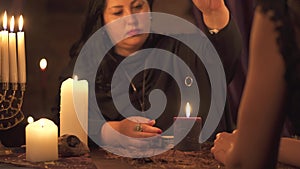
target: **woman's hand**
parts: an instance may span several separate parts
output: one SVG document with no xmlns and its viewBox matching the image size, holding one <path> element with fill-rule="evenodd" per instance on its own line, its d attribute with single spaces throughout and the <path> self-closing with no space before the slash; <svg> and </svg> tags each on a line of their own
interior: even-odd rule
<svg viewBox="0 0 300 169">
<path fill-rule="evenodd" d="M 130 137 L 139 138 L 144 138 L 157 136 L 157 135 L 162 133 L 162 132 L 159 128 L 155 127 L 153 127 L 155 123 L 155 120 L 145 121 L 141 122 L 128 119 L 125 119 L 119 122 L 119 131 L 120 133 Z"/>
<path fill-rule="evenodd" d="M 153 137 L 158 135 L 162 133 L 162 130 L 156 127 L 154 127 L 155 123 L 155 120 L 151 120 L 141 117 L 132 117 L 124 119 L 121 121 L 108 122 L 111 126 L 113 128 L 120 133 L 129 137 L 138 138 L 142 138 Z"/>
<path fill-rule="evenodd" d="M 217 29 L 219 30 L 225 27 L 228 23 L 230 18 L 229 15 L 229 11 L 224 2 L 224 0 L 193 0 L 193 2 L 198 9 L 203 13 L 203 18 L 204 22 L 208 28 L 213 29 Z"/>
<path fill-rule="evenodd" d="M 150 120 L 146 118 L 138 116 L 133 116 L 120 121 L 111 121 L 107 122 L 102 126 L 101 133 L 101 141 L 103 145 L 117 146 L 121 146 L 123 147 L 136 149 L 137 148 L 147 148 L 151 143 L 152 142 L 157 142 L 160 137 L 158 136 L 162 133 L 161 129 L 157 128 L 158 127 L 153 127 L 155 123 L 155 120 Z M 141 139 L 141 138 L 145 138 L 146 139 Z"/>
<path fill-rule="evenodd" d="M 221 163 L 225 164 L 226 159 L 225 158 L 228 154 L 228 153 L 232 147 L 235 141 L 236 137 L 237 130 L 236 130 L 232 133 L 223 132 L 218 134 L 217 134 L 216 138 L 214 142 L 214 146 L 211 148 L 211 152 L 212 152 L 216 160 L 220 161 Z"/>
</svg>

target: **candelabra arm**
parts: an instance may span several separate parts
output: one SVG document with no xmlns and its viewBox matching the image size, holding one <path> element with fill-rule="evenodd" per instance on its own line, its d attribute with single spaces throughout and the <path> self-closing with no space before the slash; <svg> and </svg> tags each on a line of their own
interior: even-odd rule
<svg viewBox="0 0 300 169">
<path fill-rule="evenodd" d="M 6 91 L 9 90 L 9 83 L 2 83 L 2 90 Z"/>
<path fill-rule="evenodd" d="M 0 131 L 3 130 L 7 130 L 12 128 L 19 124 L 25 117 L 22 108 L 26 86 L 25 83 L 20 84 L 16 83 L 1 83 L 2 88 L 0 88 Z"/>
</svg>

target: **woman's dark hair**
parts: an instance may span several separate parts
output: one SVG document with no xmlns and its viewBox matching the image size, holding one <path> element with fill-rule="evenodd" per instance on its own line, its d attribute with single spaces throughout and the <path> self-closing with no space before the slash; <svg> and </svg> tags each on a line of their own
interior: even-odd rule
<svg viewBox="0 0 300 169">
<path fill-rule="evenodd" d="M 103 12 L 105 8 L 106 4 L 106 0 L 90 0 L 89 3 L 84 25 L 81 36 L 78 41 L 75 42 L 70 49 L 69 54 L 71 58 L 76 57 L 78 56 L 81 49 L 85 43 L 90 37 L 94 33 L 103 26 L 104 26 Z M 153 0 L 147 0 L 150 7 L 151 9 L 153 1 Z"/>
</svg>

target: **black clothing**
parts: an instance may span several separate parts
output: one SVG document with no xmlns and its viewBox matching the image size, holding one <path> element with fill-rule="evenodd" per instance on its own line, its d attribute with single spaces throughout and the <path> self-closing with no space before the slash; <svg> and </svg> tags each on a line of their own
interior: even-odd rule
<svg viewBox="0 0 300 169">
<path fill-rule="evenodd" d="M 180 104 L 183 100 L 179 87 L 174 78 L 166 72 L 158 69 L 147 69 L 137 74 L 127 86 L 123 86 L 129 92 L 130 103 L 139 111 L 146 111 L 150 108 L 149 94 L 155 89 L 161 89 L 167 98 L 166 107 L 161 115 L 157 116 L 149 114 L 142 114 L 139 116 L 145 116 L 151 119 L 157 117 L 155 125 L 165 131 L 173 124 L 173 117 L 180 115 Z M 150 34 L 142 49 L 146 49 L 153 48 L 171 52 L 183 60 L 185 64 L 189 66 L 198 84 L 200 101 L 198 116 L 202 117 L 204 125 L 210 107 L 211 99 L 211 83 L 205 66 L 196 53 L 183 43 L 171 37 L 157 34 Z M 106 121 L 119 121 L 125 118 L 123 113 L 126 113 L 125 117 L 130 116 L 139 115 L 131 112 L 127 112 L 127 105 L 123 105 L 122 114 L 119 113 L 112 99 L 112 95 L 111 91 L 121 86 L 116 85 L 112 90 L 112 78 L 119 64 L 126 58 L 115 53 L 113 47 L 104 57 L 97 72 L 95 82 L 95 91 L 98 105 L 102 114 Z M 237 27 L 231 19 L 229 24 L 217 34 L 211 35 L 206 29 L 205 32 L 218 53 L 224 68 L 227 83 L 228 85 L 234 76 L 236 66 L 241 53 L 241 38 Z M 229 109 L 228 104 L 226 104 L 223 116 L 216 131 L 214 132 L 227 131 L 231 131 L 235 128 L 235 124 L 232 119 Z M 89 130 L 89 135 L 94 141 L 98 142 L 100 137 L 100 128 L 104 121 L 96 121 L 94 117 L 90 115 L 93 110 L 89 109 L 89 122 L 89 126 L 93 126 L 93 131 Z M 165 56 L 160 56 L 163 57 L 161 62 L 178 74 L 182 73 L 176 62 L 172 58 L 165 60 Z M 133 61 L 129 61 L 125 70 L 130 69 L 135 69 L 134 65 L 144 65 L 143 60 L 139 58 L 138 54 L 133 55 Z M 77 58 L 73 58 L 64 74 L 60 78 L 62 81 L 69 77 L 72 77 L 74 65 Z M 124 70 L 122 77 L 124 81 L 129 80 Z M 210 44 L 202 45 L 203 55 L 207 55 L 204 47 Z M 199 46 L 202 41 L 200 38 L 194 45 Z M 187 38 L 193 38 L 193 35 L 188 35 Z M 146 56 L 147 59 L 153 56 Z M 96 127 L 93 125 L 97 122 Z M 125 93 L 118 93 L 122 95 Z M 94 90 L 90 88 L 88 90 Z M 197 116 L 195 114 L 191 116 Z"/>
</svg>

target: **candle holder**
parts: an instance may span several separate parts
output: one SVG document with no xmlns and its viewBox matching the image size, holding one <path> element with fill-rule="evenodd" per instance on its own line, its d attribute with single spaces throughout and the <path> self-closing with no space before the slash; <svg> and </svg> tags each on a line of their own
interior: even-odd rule
<svg viewBox="0 0 300 169">
<path fill-rule="evenodd" d="M 19 124 L 25 118 L 22 109 L 23 102 L 25 90 L 26 88 L 26 84 L 24 83 L 18 84 L 20 83 L 0 83 L 0 131 L 3 130 L 7 130 L 12 128 Z"/>
</svg>

